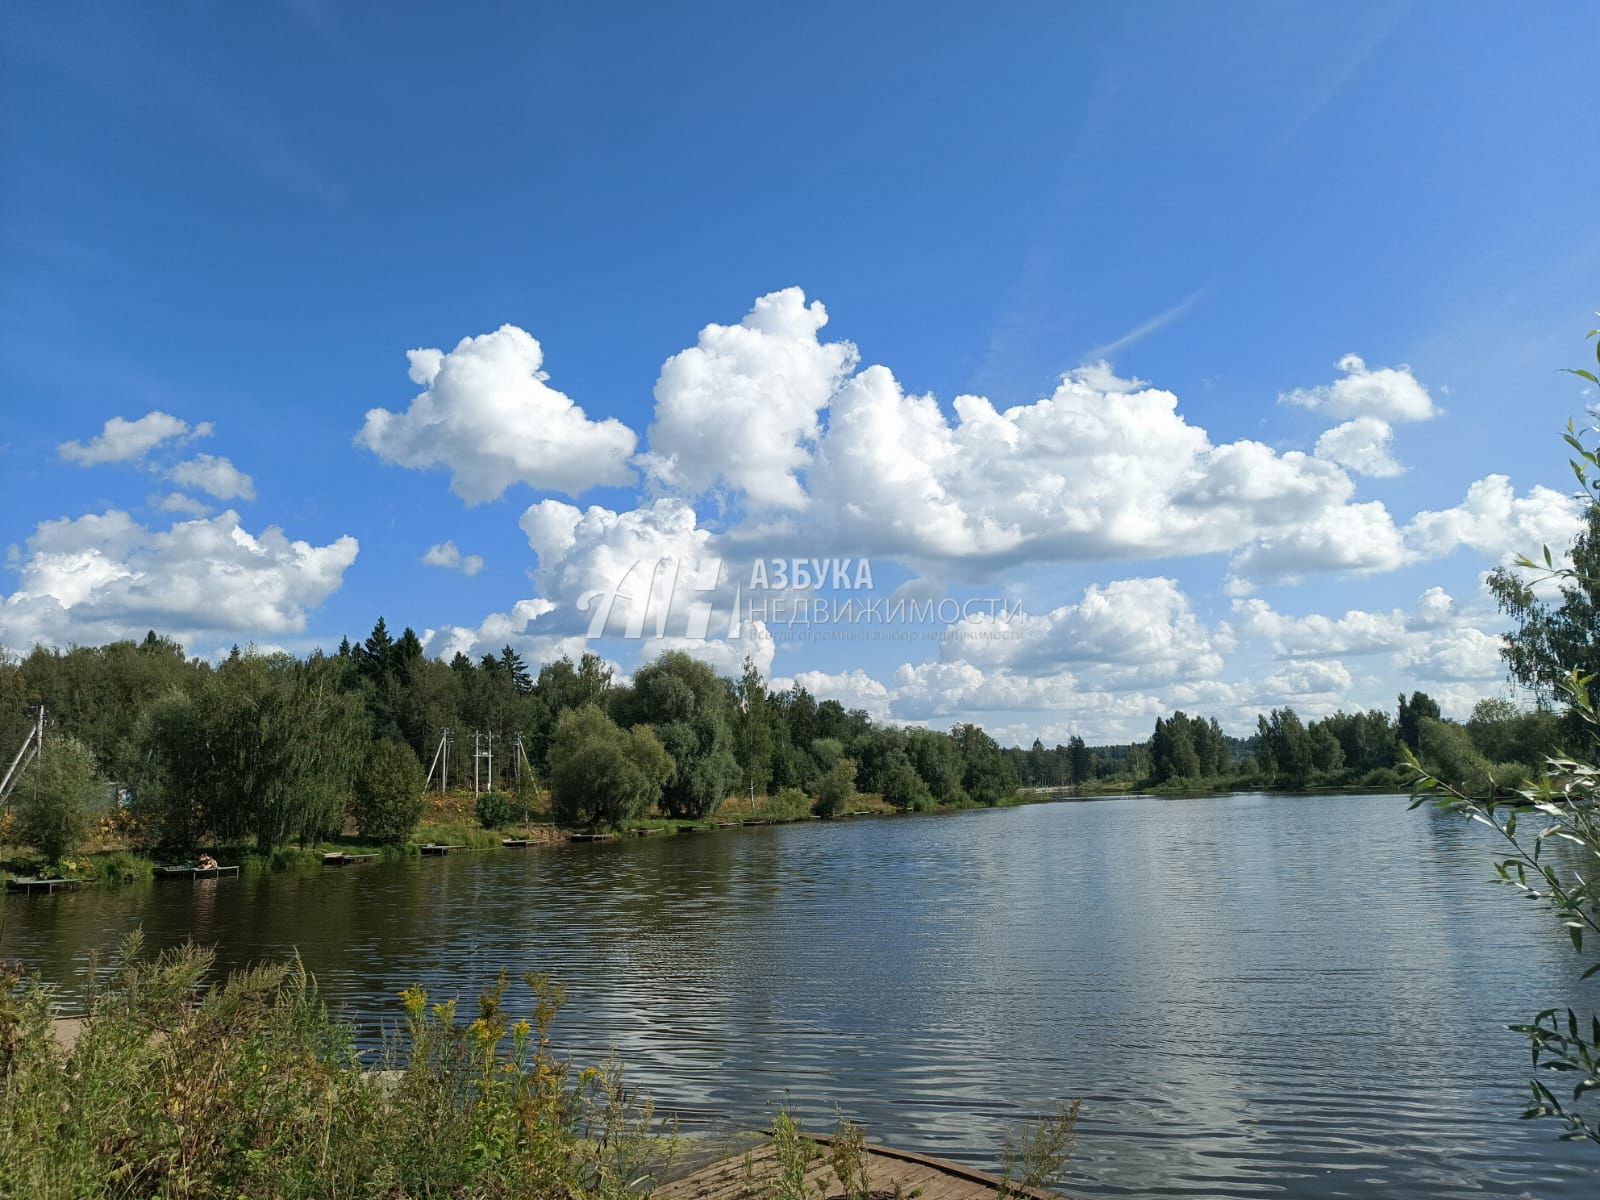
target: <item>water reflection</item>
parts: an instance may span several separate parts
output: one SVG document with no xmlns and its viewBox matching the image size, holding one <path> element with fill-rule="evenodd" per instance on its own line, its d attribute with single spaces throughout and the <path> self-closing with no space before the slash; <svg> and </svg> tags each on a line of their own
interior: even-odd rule
<svg viewBox="0 0 1600 1200">
<path fill-rule="evenodd" d="M 1526 1050 L 1502 1025 L 1579 992 L 1578 965 L 1540 913 L 1487 883 L 1487 843 L 1464 823 L 1384 797 L 1153 799 L 727 832 L 546 850 L 496 852 L 343 870 L 6 901 L 3 949 L 66 984 L 81 978 L 90 954 L 141 923 L 153 945 L 210 940 L 227 966 L 297 948 L 329 994 L 374 1036 L 407 983 L 468 997 L 503 968 L 546 971 L 569 982 L 572 1003 L 558 1030 L 566 1049 L 586 1060 L 616 1048 L 633 1078 L 692 1122 L 756 1125 L 783 1099 L 825 1124 L 835 1102 L 894 1144 L 989 1164 L 1006 1125 L 1064 1095 L 1088 1098 L 1071 1192 L 1086 1195 L 1593 1195 L 1600 1155 L 1553 1140 L 1554 1128 L 1516 1122 Z"/>
</svg>

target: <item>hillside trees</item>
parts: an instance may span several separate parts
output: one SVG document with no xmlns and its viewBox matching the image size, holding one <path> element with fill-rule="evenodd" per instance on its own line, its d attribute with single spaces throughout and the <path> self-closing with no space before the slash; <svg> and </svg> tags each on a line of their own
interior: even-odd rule
<svg viewBox="0 0 1600 1200">
<path fill-rule="evenodd" d="M 674 777 L 674 762 L 651 728 L 640 726 L 624 730 L 593 704 L 563 712 L 552 740 L 550 786 L 556 818 L 569 824 L 590 827 L 614 826 L 644 813 L 662 797 L 662 789 Z"/>
<path fill-rule="evenodd" d="M 613 707 L 619 723 L 630 726 L 648 725 L 677 766 L 663 790 L 660 803 L 669 816 L 699 818 L 715 812 L 738 781 L 741 771 L 733 753 L 732 704 L 728 688 L 709 666 L 681 652 L 668 652 L 635 673 L 632 687 L 618 694 Z"/>
</svg>

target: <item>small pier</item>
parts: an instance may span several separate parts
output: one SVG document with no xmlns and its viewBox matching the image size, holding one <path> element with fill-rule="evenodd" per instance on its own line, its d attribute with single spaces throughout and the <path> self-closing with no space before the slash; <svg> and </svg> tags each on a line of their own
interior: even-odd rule
<svg viewBox="0 0 1600 1200">
<path fill-rule="evenodd" d="M 466 848 L 465 846 L 433 843 L 426 843 L 419 848 L 422 856 L 444 856 L 455 850 L 461 850 Z"/>
<path fill-rule="evenodd" d="M 580 843 L 601 842 L 613 840 L 616 834 L 608 832 L 578 832 L 568 835 L 568 841 Z"/>
<path fill-rule="evenodd" d="M 238 865 L 203 867 L 195 865 L 158 866 L 155 871 L 156 877 L 162 879 L 198 879 L 236 876 L 241 872 Z"/>
<path fill-rule="evenodd" d="M 328 866 L 340 867 L 375 861 L 380 857 L 378 853 L 374 852 L 351 854 L 340 852 L 328 852 L 323 855 L 323 865 Z"/>
<path fill-rule="evenodd" d="M 502 838 L 501 843 L 502 847 L 509 848 L 526 848 L 533 844 L 529 839 L 523 838 Z"/>
<path fill-rule="evenodd" d="M 54 878 L 17 877 L 6 880 L 6 890 L 10 892 L 36 894 L 48 894 L 60 890 L 71 890 L 84 886 L 87 881 L 79 879 Z"/>
<path fill-rule="evenodd" d="M 663 835 L 668 831 L 663 827 L 653 827 L 647 826 L 638 828 L 633 831 L 635 836 L 642 837 L 658 836 Z"/>
<path fill-rule="evenodd" d="M 996 1175 L 945 1160 L 871 1144 L 863 1150 L 871 1193 L 875 1197 L 905 1196 L 933 1200 L 995 1200 L 998 1196 L 1026 1200 L 1063 1200 L 1056 1193 L 1009 1184 Z M 777 1194 L 781 1164 L 769 1141 L 764 1141 L 748 1153 L 724 1158 L 653 1191 L 654 1200 L 749 1200 Z M 827 1159 L 834 1138 L 807 1134 L 803 1139 L 813 1144 L 800 1195 L 839 1198 L 847 1193 Z"/>
</svg>

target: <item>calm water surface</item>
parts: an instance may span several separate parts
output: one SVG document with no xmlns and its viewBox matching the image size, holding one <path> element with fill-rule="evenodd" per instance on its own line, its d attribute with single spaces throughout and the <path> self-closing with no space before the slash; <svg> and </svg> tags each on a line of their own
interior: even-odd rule
<svg viewBox="0 0 1600 1200">
<path fill-rule="evenodd" d="M 141 924 L 155 946 L 192 938 L 216 945 L 225 966 L 297 948 L 330 997 L 369 1031 L 396 1017 L 396 992 L 419 980 L 436 996 L 471 996 L 501 968 L 545 970 L 570 983 L 571 1002 L 557 1029 L 564 1049 L 586 1062 L 615 1047 L 634 1079 L 692 1124 L 757 1126 L 783 1100 L 825 1126 L 836 1103 L 889 1143 L 991 1166 L 1005 1127 L 1063 1097 L 1085 1097 L 1078 1159 L 1063 1189 L 1078 1196 L 1600 1196 L 1600 1151 L 1554 1140 L 1554 1125 L 1518 1122 L 1527 1050 L 1504 1026 L 1550 1003 L 1595 999 L 1549 916 L 1487 882 L 1489 841 L 1460 819 L 1407 810 L 1401 797 L 1235 797 L 1195 800 L 1121 799 L 925 817 L 752 829 L 554 849 L 495 852 L 319 872 L 5 900 L 1 951 L 70 988 L 81 981 L 90 955 Z"/>
</svg>

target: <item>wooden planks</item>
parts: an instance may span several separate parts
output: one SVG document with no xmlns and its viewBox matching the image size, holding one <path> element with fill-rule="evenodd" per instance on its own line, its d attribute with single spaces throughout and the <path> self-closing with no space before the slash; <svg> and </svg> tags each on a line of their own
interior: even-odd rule
<svg viewBox="0 0 1600 1200">
<path fill-rule="evenodd" d="M 1061 1200 L 1055 1194 L 1037 1189 L 1007 1188 L 1003 1180 L 993 1174 L 932 1157 L 882 1146 L 866 1147 L 868 1181 L 874 1193 L 914 1197 L 918 1200 L 992 1200 L 1002 1195 L 1034 1200 Z M 769 1141 L 747 1153 L 724 1158 L 654 1190 L 655 1200 L 760 1200 L 773 1194 L 782 1167 Z M 815 1146 L 805 1173 L 803 1194 L 829 1198 L 842 1197 L 845 1190 L 826 1157 L 834 1139 L 819 1135 L 805 1135 Z"/>
<path fill-rule="evenodd" d="M 85 885 L 86 880 L 61 878 L 11 878 L 6 880 L 7 891 L 17 892 L 50 894 L 58 890 L 71 890 Z"/>
</svg>

